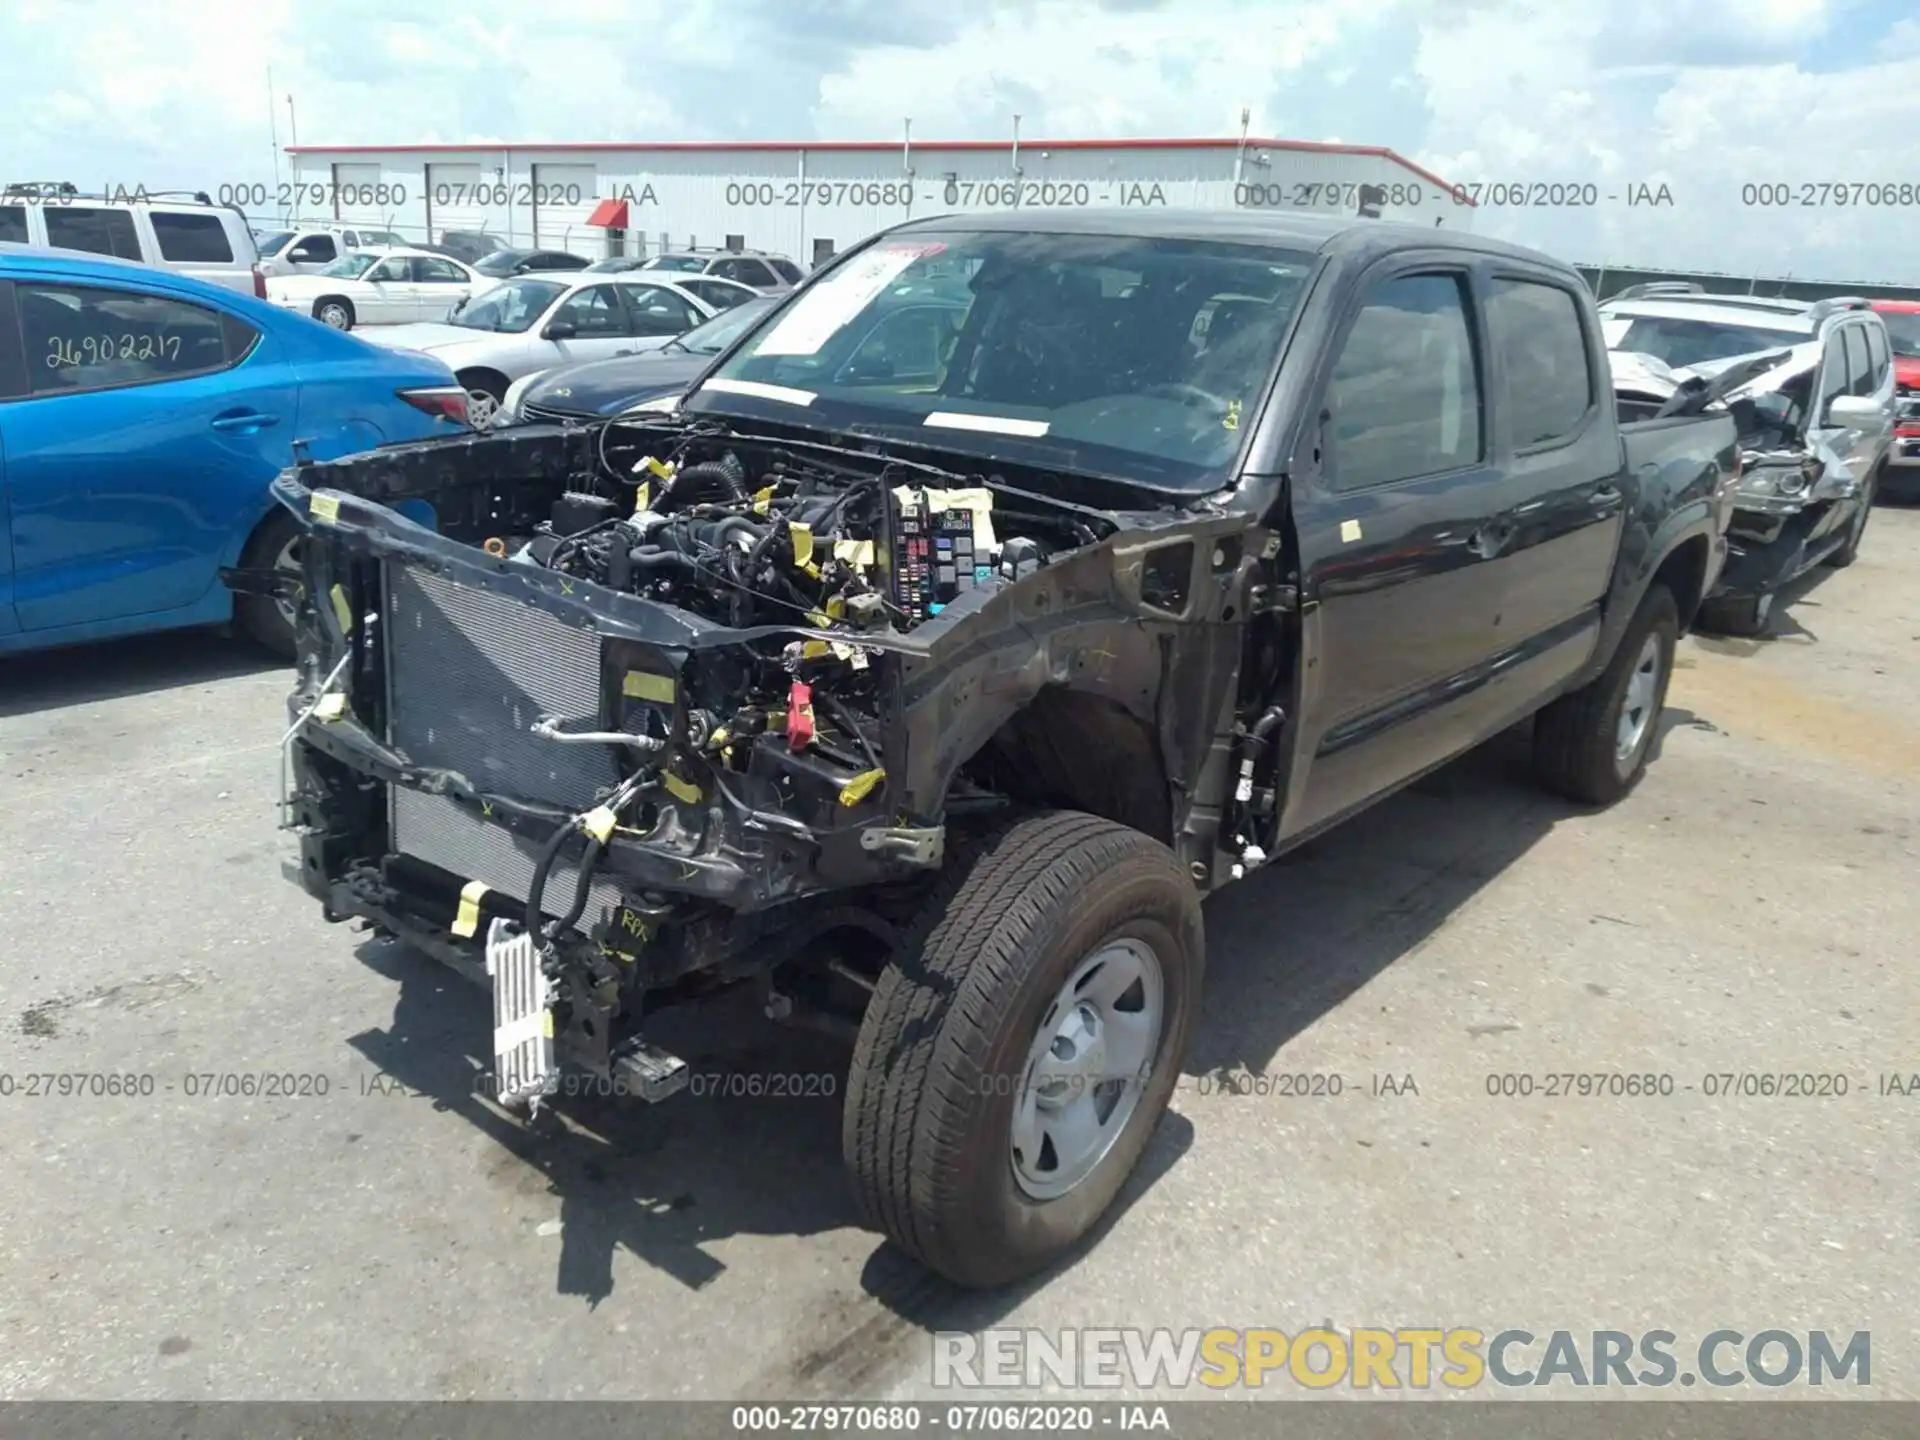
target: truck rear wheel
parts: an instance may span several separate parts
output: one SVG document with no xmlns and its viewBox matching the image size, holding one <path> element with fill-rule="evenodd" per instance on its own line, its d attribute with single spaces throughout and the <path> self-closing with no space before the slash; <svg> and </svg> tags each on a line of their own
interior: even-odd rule
<svg viewBox="0 0 1920 1440">
<path fill-rule="evenodd" d="M 1647 591 L 1603 673 L 1587 685 L 1550 703 L 1537 716 L 1534 740 L 1535 770 L 1544 784 L 1571 799 L 1588 804 L 1609 805 L 1630 791 L 1644 772 L 1657 730 L 1672 670 L 1679 629 L 1677 607 L 1670 591 L 1657 583 Z"/>
<path fill-rule="evenodd" d="M 843 1150 L 864 1218 L 917 1260 L 960 1285 L 982 1288 L 1007 1284 L 1044 1268 L 1080 1240 L 1104 1214 L 1144 1149 L 1171 1095 L 1197 1014 L 1205 956 L 1199 898 L 1168 849 L 1141 832 L 1086 814 L 1059 810 L 1025 818 L 958 850 L 911 930 L 903 953 L 882 977 L 860 1028 L 845 1104 Z"/>
</svg>

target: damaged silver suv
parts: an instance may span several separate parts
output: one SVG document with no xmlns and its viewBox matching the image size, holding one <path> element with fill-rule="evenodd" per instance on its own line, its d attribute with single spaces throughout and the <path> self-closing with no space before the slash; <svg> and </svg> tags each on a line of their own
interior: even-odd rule
<svg viewBox="0 0 1920 1440">
<path fill-rule="evenodd" d="M 1895 418 L 1895 377 L 1886 325 L 1865 298 L 1841 297 L 1812 302 L 1704 292 L 1698 284 L 1660 283 L 1631 287 L 1600 305 L 1603 330 L 1609 350 L 1649 357 L 1669 368 L 1674 378 L 1714 375 L 1764 353 L 1778 351 L 1777 362 L 1727 396 L 1741 431 L 1742 469 L 1729 536 L 1730 556 L 1717 588 L 1701 609 L 1700 627 L 1738 636 L 1762 633 L 1782 587 L 1819 564 L 1844 567 L 1856 558 L 1892 442 Z"/>
</svg>

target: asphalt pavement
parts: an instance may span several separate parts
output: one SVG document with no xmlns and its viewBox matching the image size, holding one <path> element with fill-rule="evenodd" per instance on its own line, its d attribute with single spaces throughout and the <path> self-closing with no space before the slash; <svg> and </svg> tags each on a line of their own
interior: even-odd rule
<svg viewBox="0 0 1920 1440">
<path fill-rule="evenodd" d="M 569 1102 L 563 1135 L 531 1138 L 473 1098 L 490 1028 L 486 996 L 430 962 L 322 920 L 318 906 L 281 878 L 275 800 L 287 673 L 217 635 L 190 634 L 0 661 L 0 1093 L 0 1395 L 9 1398 L 823 1398 L 931 1396 L 931 1332 L 996 1326 L 1339 1327 L 1871 1331 L 1876 1396 L 1920 1397 L 1919 1095 L 1882 1094 L 1886 1076 L 1920 1075 L 1920 509 L 1880 507 L 1857 565 L 1804 583 L 1768 640 L 1685 642 L 1648 780 L 1615 810 L 1583 814 L 1526 783 L 1523 736 L 1502 739 L 1208 902 L 1209 994 L 1185 1078 L 1122 1208 L 1093 1247 L 1042 1281 L 1001 1296 L 961 1295 L 924 1276 L 856 1224 L 838 1155 L 841 1051 L 729 1001 L 678 1013 L 660 1036 L 705 1075 L 807 1075 L 801 1098 L 732 1095 L 723 1077 L 665 1104 Z M 1495 1094 L 1564 1073 L 1656 1076 L 1651 1095 Z M 1848 1093 L 1742 1095 L 1740 1075 L 1846 1076 Z"/>
</svg>

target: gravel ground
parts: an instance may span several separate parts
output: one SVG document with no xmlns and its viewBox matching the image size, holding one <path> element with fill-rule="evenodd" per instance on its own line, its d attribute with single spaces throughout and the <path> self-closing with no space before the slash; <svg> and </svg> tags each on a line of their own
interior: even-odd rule
<svg viewBox="0 0 1920 1440">
<path fill-rule="evenodd" d="M 0 1074 L 16 1077 L 0 1108 L 0 1394 L 10 1398 L 893 1397 L 930 1394 L 931 1331 L 995 1326 L 1469 1326 L 1534 1330 L 1871 1330 L 1875 1396 L 1920 1396 L 1920 1219 L 1913 1182 L 1920 1099 L 1879 1094 L 1882 1075 L 1919 1073 L 1920 509 L 1881 507 L 1858 565 L 1807 584 L 1767 641 L 1685 643 L 1649 780 L 1612 812 L 1581 814 L 1526 785 L 1519 741 L 1506 737 L 1208 903 L 1211 989 L 1187 1075 L 1124 1206 L 1096 1246 L 1044 1282 L 995 1298 L 952 1294 L 857 1228 L 839 1167 L 836 1101 L 681 1096 L 660 1108 L 572 1105 L 562 1137 L 534 1142 L 470 1098 L 489 1023 L 485 996 L 432 964 L 322 921 L 315 905 L 280 878 L 274 798 L 286 676 L 216 636 L 182 635 L 10 661 L 1 668 Z M 727 1003 L 677 1016 L 670 1042 L 703 1071 L 835 1072 L 842 1054 Z M 1672 1093 L 1641 1098 L 1494 1098 L 1487 1077 L 1566 1071 L 1672 1075 Z M 1710 1097 L 1706 1076 L 1754 1071 L 1846 1076 L 1844 1098 Z M 25 1096 L 29 1074 L 101 1072 L 152 1078 L 149 1095 Z M 327 1094 L 207 1096 L 201 1076 L 285 1074 Z M 1283 1096 L 1276 1075 L 1340 1077 L 1340 1096 Z"/>
</svg>

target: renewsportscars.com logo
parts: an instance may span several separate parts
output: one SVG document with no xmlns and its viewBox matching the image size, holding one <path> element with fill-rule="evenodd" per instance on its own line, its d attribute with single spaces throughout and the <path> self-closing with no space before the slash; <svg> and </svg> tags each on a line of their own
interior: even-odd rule
<svg viewBox="0 0 1920 1440">
<path fill-rule="evenodd" d="M 1277 1329 L 989 1329 L 979 1333 L 935 1332 L 931 1383 L 938 1388 L 1232 1389 L 1292 1383 L 1316 1391 L 1338 1386 L 1375 1390 L 1502 1387 L 1687 1387 L 1871 1385 L 1871 1332 L 1854 1330 L 1839 1342 L 1837 1332 L 1717 1329 L 1688 1344 L 1671 1331 L 1556 1330 L 1540 1336 L 1518 1328 L 1489 1333 L 1476 1328 L 1314 1328 L 1290 1335 Z"/>
</svg>

